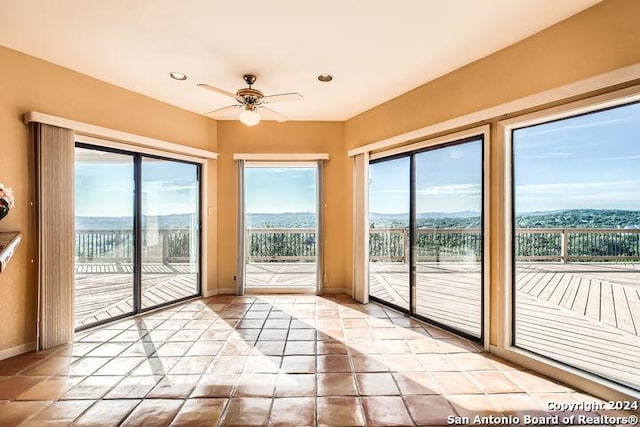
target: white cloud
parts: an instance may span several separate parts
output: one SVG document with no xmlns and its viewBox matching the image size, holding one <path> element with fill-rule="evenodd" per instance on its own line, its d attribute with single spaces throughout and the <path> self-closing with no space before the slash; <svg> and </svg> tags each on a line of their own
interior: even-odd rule
<svg viewBox="0 0 640 427">
<path fill-rule="evenodd" d="M 626 120 L 629 117 L 620 117 L 622 118 L 595 121 L 584 123 L 571 124 L 573 121 L 561 122 L 556 122 L 556 126 L 550 127 L 546 127 L 544 123 L 540 129 L 535 126 L 521 132 L 520 138 L 528 138 L 541 135 L 550 134 L 571 130 L 595 127 L 607 124 L 618 123 Z"/>
<path fill-rule="evenodd" d="M 595 182 L 573 183 L 558 183 L 523 185 L 516 186 L 516 204 L 518 212 L 544 211 L 581 208 L 592 209 L 629 209 L 633 210 L 640 209 L 640 180 L 631 180 L 629 181 Z"/>
<path fill-rule="evenodd" d="M 633 160 L 640 159 L 640 155 L 629 155 L 627 156 L 607 157 L 600 158 L 600 160 Z"/>
<path fill-rule="evenodd" d="M 476 196 L 480 194 L 481 188 L 481 184 L 452 184 L 450 185 L 436 186 L 421 188 L 416 191 L 417 195 L 454 195 L 458 196 L 465 195 L 472 195 Z"/>
<path fill-rule="evenodd" d="M 455 196 L 459 197 L 470 196 L 479 196 L 481 193 L 481 184 L 453 184 L 451 185 L 435 186 L 420 188 L 416 191 L 417 196 Z M 393 189 L 377 190 L 371 191 L 371 194 L 396 194 L 400 195 L 405 194 L 408 198 L 409 190 L 408 188 L 406 189 Z"/>
<path fill-rule="evenodd" d="M 522 185 L 516 185 L 516 190 L 517 194 L 523 192 L 532 193 L 563 192 L 571 192 L 566 195 L 577 192 L 585 193 L 588 192 L 597 192 L 601 193 L 607 190 L 615 191 L 626 190 L 640 190 L 640 180 L 632 180 L 630 181 L 591 182 L 569 183 L 532 184 Z"/>
<path fill-rule="evenodd" d="M 550 152 L 546 153 L 531 155 L 523 155 L 517 157 L 520 159 L 545 159 L 550 158 L 565 157 L 572 156 L 576 153 L 568 152 Z"/>
</svg>

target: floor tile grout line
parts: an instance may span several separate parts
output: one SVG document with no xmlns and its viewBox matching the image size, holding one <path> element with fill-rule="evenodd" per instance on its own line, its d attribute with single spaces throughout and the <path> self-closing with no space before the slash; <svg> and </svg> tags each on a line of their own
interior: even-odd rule
<svg viewBox="0 0 640 427">
<path fill-rule="evenodd" d="M 349 340 L 348 334 L 345 334 L 345 330 L 350 329 L 346 327 L 344 320 L 346 318 L 341 317 L 340 310 L 337 311 L 340 318 L 340 331 L 342 331 L 342 337 L 329 335 L 321 338 L 331 338 L 329 339 L 321 339 L 320 333 L 330 333 L 331 329 L 323 329 L 323 326 L 330 327 L 327 325 L 317 325 L 312 329 L 316 331 L 313 341 L 315 350 L 313 354 L 315 362 L 315 369 L 314 376 L 316 387 L 317 388 L 318 377 L 320 373 L 318 368 L 319 358 L 322 355 L 331 355 L 331 352 L 321 354 L 318 346 L 319 342 L 328 341 L 336 342 L 347 347 L 347 352 L 346 356 L 349 364 L 350 374 L 354 378 L 356 390 L 356 396 L 362 404 L 362 399 L 370 396 L 362 394 L 357 378 L 357 374 L 353 358 L 358 352 L 353 352 Z M 510 370 L 497 365 L 490 360 L 489 363 L 494 368 L 468 370 L 456 362 L 453 363 L 458 367 L 452 372 L 460 372 L 473 384 L 479 388 L 480 392 L 471 395 L 478 396 L 482 395 L 490 399 L 492 395 L 501 393 L 489 393 L 471 374 L 471 372 L 481 372 L 485 371 L 505 374 L 511 371 Z M 295 305 L 289 310 L 291 314 L 288 323 L 287 332 L 284 339 L 283 353 L 279 356 L 280 363 L 278 367 L 278 371 L 274 373 L 276 382 L 274 386 L 273 392 L 269 398 L 271 399 L 269 415 L 272 413 L 273 405 L 277 397 L 275 394 L 277 387 L 277 381 L 280 376 L 287 375 L 282 371 L 283 365 L 282 365 L 287 342 L 291 342 L 290 337 L 291 332 L 294 328 L 291 327 L 294 320 L 309 321 L 311 317 L 306 317 L 299 319 L 295 317 Z M 274 301 L 267 301 L 270 305 L 269 309 L 262 325 L 256 339 L 247 341 L 248 344 L 254 347 L 251 353 L 245 357 L 238 377 L 244 374 L 253 374 L 250 372 L 246 371 L 247 364 L 250 357 L 256 355 L 255 348 L 260 341 L 258 339 L 263 330 L 279 329 L 281 328 L 268 328 L 266 322 L 270 313 L 276 310 Z M 403 322 L 398 322 L 396 317 L 389 317 L 385 310 L 383 315 L 380 313 L 369 313 L 358 311 L 364 314 L 364 319 L 370 319 L 381 320 L 394 325 L 393 327 L 399 329 L 406 329 L 411 328 L 411 324 L 403 326 Z M 450 356 L 454 354 L 474 354 L 478 353 L 487 354 L 474 348 L 460 347 L 460 351 L 456 351 L 449 348 L 445 351 L 437 354 L 442 354 L 446 356 Z M 375 333 L 376 329 L 390 329 L 384 328 L 379 325 L 375 326 L 375 322 L 367 322 L 367 328 L 372 335 L 371 341 L 392 341 L 385 339 L 385 335 L 379 339 Z M 426 333 L 425 337 L 435 342 L 444 341 L 442 342 L 459 340 L 452 336 L 432 336 L 428 329 L 423 328 Z M 203 377 L 208 371 L 218 356 L 216 352 L 208 362 L 202 371 L 197 373 L 198 379 L 195 383 L 196 385 L 201 382 Z M 407 350 L 397 354 L 409 354 L 415 356 L 419 355 L 418 350 L 414 350 L 409 344 L 409 339 L 407 335 L 402 335 L 401 341 L 407 345 Z M 313 304 L 315 316 L 315 320 L 326 318 L 320 316 L 320 311 L 336 311 L 329 308 L 331 307 L 323 307 L 319 304 Z M 392 374 L 399 372 L 390 368 L 387 372 L 392 375 L 393 380 L 403 400 L 406 409 L 408 410 L 405 398 L 407 396 L 401 392 L 398 383 L 398 378 Z M 218 317 L 210 322 L 209 327 L 204 328 L 197 338 L 186 341 L 191 343 L 190 348 L 197 342 L 204 332 L 217 321 L 224 321 L 228 320 Z M 110 360 L 115 360 L 120 356 L 128 349 L 132 347 L 137 342 L 130 342 L 124 341 L 129 344 L 118 355 L 101 357 L 102 356 L 92 356 L 98 358 L 106 358 Z M 101 398 L 94 401 L 95 402 L 103 400 L 114 400 L 105 398 L 109 392 L 119 385 L 121 380 L 108 388 Z M 508 394 L 523 394 L 537 401 L 536 392 L 527 390 L 520 393 L 513 393 L 509 392 Z M 236 323 L 237 318 L 229 318 L 234 320 L 229 322 L 230 331 L 238 331 Z M 120 342 L 116 338 L 129 329 L 122 329 L 107 342 Z M 418 359 L 423 369 L 422 371 L 428 373 L 432 378 L 432 373 L 422 360 Z M 392 352 L 386 352 L 382 348 L 380 353 L 373 353 L 381 358 L 385 355 L 392 355 L 396 353 Z M 179 312 L 174 312 L 157 325 L 158 326 L 170 319 L 174 316 L 179 317 Z M 227 398 L 227 402 L 231 399 L 235 397 L 235 389 L 238 383 L 235 383 L 230 394 Z M 43 375 L 44 379 L 42 381 L 52 378 L 59 377 L 64 377 L 56 374 Z M 47 360 L 56 355 L 62 355 L 62 351 L 49 354 L 42 360 Z M 248 305 L 243 315 L 244 318 L 247 313 L 258 300 L 254 300 L 251 304 Z M 183 401 L 181 408 L 194 392 L 192 389 L 190 394 L 184 398 L 178 399 Z M 129 370 L 128 374 L 138 368 L 145 361 L 141 361 Z M 189 322 L 199 317 L 195 315 L 181 320 Z M 95 376 L 94 374 L 103 368 L 99 367 L 90 375 L 80 377 L 85 380 L 88 376 Z M 444 397 L 455 396 L 455 394 L 445 394 L 443 391 L 437 394 Z M 514 372 L 530 372 L 526 370 L 516 368 Z M 144 399 L 132 399 L 139 400 L 138 404 L 131 410 L 135 410 Z M 317 400 L 322 396 L 318 396 L 316 391 L 316 418 L 317 416 Z M 573 391 L 569 389 L 561 391 L 563 394 L 570 393 Z M 222 342 L 226 343 L 234 335 L 230 335 Z M 181 358 L 188 358 L 187 354 L 189 350 L 185 350 L 184 354 Z M 547 378 L 541 377 L 545 381 L 550 381 L 556 384 L 553 380 Z M 336 306 L 340 306 L 340 302 L 331 302 Z M 31 367 L 38 365 L 43 362 L 35 362 Z M 196 311 L 198 310 L 184 310 L 184 312 Z M 65 355 L 64 357 L 72 358 L 72 355 Z M 18 372 L 15 376 L 22 376 Z M 172 337 L 178 332 L 174 331 Z M 87 354 L 94 350 L 92 348 Z M 450 372 L 448 371 L 437 371 L 440 372 Z M 146 392 L 145 397 L 149 394 Z M 255 310 L 259 312 L 263 310 Z M 309 316 L 308 312 L 305 316 Z M 201 328 L 193 328 L 196 330 Z M 308 308 L 303 309 L 308 311 Z M 452 345 L 457 344 L 453 342 Z M 131 415 L 128 413 L 127 417 Z M 429 352 L 425 352 L 427 355 Z M 99 344 L 96 348 L 100 346 Z"/>
</svg>

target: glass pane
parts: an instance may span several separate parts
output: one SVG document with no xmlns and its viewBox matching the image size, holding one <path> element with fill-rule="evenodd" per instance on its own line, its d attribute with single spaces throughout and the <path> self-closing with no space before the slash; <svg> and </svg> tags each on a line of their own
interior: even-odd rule
<svg viewBox="0 0 640 427">
<path fill-rule="evenodd" d="M 246 248 L 245 287 L 310 288 L 316 289 L 316 264 L 317 184 L 317 167 L 259 167 L 248 165 L 245 170 L 245 215 Z"/>
<path fill-rule="evenodd" d="M 75 327 L 80 328 L 121 315 L 132 313 L 134 309 L 133 298 L 134 277 L 133 272 L 134 243 L 133 232 L 134 192 L 134 168 L 132 156 L 82 148 L 75 148 Z"/>
<path fill-rule="evenodd" d="M 142 309 L 148 308 L 199 294 L 199 253 L 200 249 L 199 226 L 199 184 L 196 165 L 159 159 L 143 158 L 142 163 L 142 294 Z"/>
<path fill-rule="evenodd" d="M 410 179 L 410 157 L 397 158 L 369 164 L 369 221 L 370 225 L 369 238 L 369 292 L 370 296 L 408 310 L 410 306 L 409 295 L 409 257 Z"/>
<path fill-rule="evenodd" d="M 480 339 L 482 332 L 482 168 L 482 139 L 415 154 L 415 195 L 416 210 L 414 244 L 414 254 L 416 265 L 416 313 L 444 325 Z"/>
<path fill-rule="evenodd" d="M 634 104 L 520 129 L 513 131 L 514 195 L 515 234 L 514 241 L 515 345 L 561 362 L 640 390 L 640 249 L 640 178 L 638 174 L 640 121 L 640 104 Z"/>
</svg>

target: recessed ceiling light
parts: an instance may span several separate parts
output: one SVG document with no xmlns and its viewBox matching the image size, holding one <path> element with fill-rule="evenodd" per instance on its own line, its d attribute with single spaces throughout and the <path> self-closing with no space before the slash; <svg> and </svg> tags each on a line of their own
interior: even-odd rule
<svg viewBox="0 0 640 427">
<path fill-rule="evenodd" d="M 330 74 L 322 74 L 318 75 L 317 79 L 322 82 L 329 82 L 333 80 L 333 76 Z"/>
<path fill-rule="evenodd" d="M 169 75 L 173 79 L 182 81 L 187 80 L 187 75 L 177 72 L 170 72 Z"/>
</svg>

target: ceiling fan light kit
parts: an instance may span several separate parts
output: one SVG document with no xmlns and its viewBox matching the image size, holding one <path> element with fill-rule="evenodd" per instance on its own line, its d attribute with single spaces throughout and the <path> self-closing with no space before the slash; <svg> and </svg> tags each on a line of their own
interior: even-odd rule
<svg viewBox="0 0 640 427">
<path fill-rule="evenodd" d="M 247 126 L 253 126 L 258 124 L 261 120 L 261 116 L 253 109 L 246 109 L 239 114 L 239 118 L 240 122 L 241 122 Z"/>
<path fill-rule="evenodd" d="M 300 101 L 304 99 L 300 94 L 295 92 L 264 96 L 262 92 L 251 87 L 256 82 L 256 76 L 251 74 L 247 74 L 242 77 L 249 87 L 239 89 L 235 94 L 231 92 L 203 83 L 196 86 L 233 98 L 237 104 L 217 109 L 206 114 L 217 118 L 224 113 L 235 110 L 241 110 L 238 116 L 239 120 L 244 124 L 248 126 L 253 126 L 259 123 L 261 119 L 274 120 L 281 122 L 286 121 L 287 117 L 278 112 L 267 107 L 267 104 L 286 102 Z"/>
</svg>

